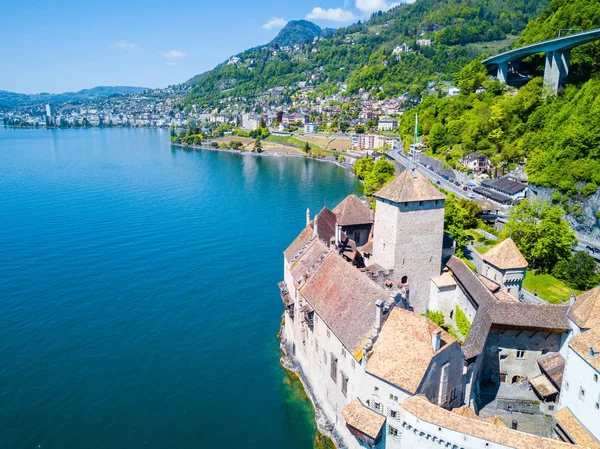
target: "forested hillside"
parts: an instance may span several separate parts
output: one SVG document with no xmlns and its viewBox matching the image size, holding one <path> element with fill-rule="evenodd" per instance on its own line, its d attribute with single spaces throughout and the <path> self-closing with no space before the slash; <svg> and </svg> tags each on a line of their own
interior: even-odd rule
<svg viewBox="0 0 600 449">
<path fill-rule="evenodd" d="M 428 81 L 443 78 L 450 79 L 469 61 L 483 53 L 497 52 L 501 46 L 509 46 L 532 18 L 536 17 L 548 5 L 548 0 L 420 0 L 412 4 L 404 4 L 384 13 L 376 13 L 370 20 L 339 29 L 332 35 L 297 51 L 278 51 L 274 44 L 249 50 L 239 55 L 240 63 L 224 64 L 192 80 L 193 89 L 186 103 L 215 107 L 223 98 L 242 98 L 249 102 L 265 90 L 279 86 L 287 87 L 299 82 L 309 82 L 317 88 L 315 95 L 337 93 L 340 83 L 347 82 L 349 93 L 355 93 L 362 89 L 371 90 L 379 99 L 412 91 L 415 96 L 425 87 Z M 299 22 L 294 22 L 283 29 L 274 43 L 281 41 L 282 37 L 298 32 Z M 412 50 L 399 56 L 393 54 L 394 48 L 404 43 Z M 431 39 L 431 46 L 419 46 L 416 41 L 421 38 Z"/>
<path fill-rule="evenodd" d="M 490 156 L 497 167 L 511 166 L 527 160 L 526 169 L 530 182 L 537 185 L 559 188 L 564 194 L 573 195 L 580 193 L 585 196 L 593 194 L 600 183 L 600 73 L 598 69 L 598 42 L 579 47 L 573 51 L 573 73 L 566 87 L 557 95 L 542 99 L 542 80 L 538 76 L 517 91 L 504 89 L 497 81 L 486 81 L 486 73 L 481 63 L 475 61 L 466 66 L 456 80 L 461 88 L 461 96 L 449 98 L 427 98 L 416 108 L 408 112 L 402 123 L 402 132 L 407 142 L 411 142 L 414 114 L 419 113 L 420 129 L 429 145 L 432 154 L 445 160 L 453 167 L 467 152 L 478 151 Z M 596 0 L 554 0 L 546 12 L 530 23 L 516 45 L 522 45 L 555 36 L 560 28 L 580 28 L 587 29 L 600 27 L 600 2 Z M 487 84 L 487 92 L 477 94 L 473 91 L 483 82 Z"/>
</svg>

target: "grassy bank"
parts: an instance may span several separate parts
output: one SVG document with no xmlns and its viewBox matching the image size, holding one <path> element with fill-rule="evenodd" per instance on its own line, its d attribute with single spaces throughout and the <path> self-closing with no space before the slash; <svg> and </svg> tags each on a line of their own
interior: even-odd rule
<svg viewBox="0 0 600 449">
<path fill-rule="evenodd" d="M 523 288 L 532 293 L 537 291 L 539 297 L 550 303 L 557 304 L 563 303 L 569 299 L 570 295 L 573 291 L 577 294 L 581 293 L 580 291 L 574 290 L 558 279 L 549 274 L 539 274 L 532 270 L 527 270 L 526 276 L 523 282 Z"/>
</svg>

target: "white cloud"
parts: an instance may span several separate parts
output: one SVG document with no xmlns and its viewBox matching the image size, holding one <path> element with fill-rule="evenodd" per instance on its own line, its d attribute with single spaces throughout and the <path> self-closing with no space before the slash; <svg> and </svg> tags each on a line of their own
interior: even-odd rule
<svg viewBox="0 0 600 449">
<path fill-rule="evenodd" d="M 124 40 L 121 40 L 115 44 L 115 46 L 121 49 L 128 50 L 133 50 L 137 48 L 137 46 L 135 43 L 131 43 Z"/>
<path fill-rule="evenodd" d="M 274 17 L 269 20 L 269 21 L 262 25 L 262 28 L 269 30 L 274 29 L 278 29 L 284 27 L 287 23 L 288 21 L 282 18 L 278 17 Z"/>
<path fill-rule="evenodd" d="M 168 61 L 167 64 L 169 66 L 177 66 L 177 62 L 173 61 Z"/>
<path fill-rule="evenodd" d="M 306 19 L 313 19 L 330 21 L 339 22 L 350 22 L 355 18 L 352 12 L 339 8 L 332 8 L 326 9 L 319 7 L 315 7 L 311 12 L 307 14 Z"/>
<path fill-rule="evenodd" d="M 356 8 L 364 12 L 370 13 L 378 11 L 386 11 L 394 7 L 399 5 L 401 3 L 394 2 L 396 3 L 391 3 L 386 0 L 356 0 Z"/>
<path fill-rule="evenodd" d="M 169 60 L 172 60 L 184 58 L 188 55 L 184 52 L 179 50 L 170 50 L 164 54 L 164 57 Z"/>
</svg>

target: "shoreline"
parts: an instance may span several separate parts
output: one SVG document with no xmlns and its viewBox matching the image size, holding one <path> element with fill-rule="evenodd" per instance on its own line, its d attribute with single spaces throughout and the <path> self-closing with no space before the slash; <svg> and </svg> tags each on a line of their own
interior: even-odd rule
<svg viewBox="0 0 600 449">
<path fill-rule="evenodd" d="M 278 157 L 287 158 L 310 159 L 316 161 L 332 163 L 347 171 L 356 177 L 352 166 L 338 162 L 337 160 L 325 158 L 316 158 L 303 154 L 284 152 L 268 151 L 264 151 L 260 153 L 249 151 L 242 151 L 231 149 L 208 147 L 204 146 L 188 145 L 171 143 L 171 145 L 179 148 L 197 151 L 208 150 L 206 151 L 222 152 L 243 155 L 241 156 L 272 157 L 276 158 Z"/>
</svg>

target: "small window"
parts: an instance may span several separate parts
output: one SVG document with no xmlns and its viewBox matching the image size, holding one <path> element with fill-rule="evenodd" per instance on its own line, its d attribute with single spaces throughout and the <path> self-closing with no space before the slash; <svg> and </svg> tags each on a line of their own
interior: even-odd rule
<svg viewBox="0 0 600 449">
<path fill-rule="evenodd" d="M 388 426 L 388 434 L 393 437 L 398 437 L 398 429 L 391 426 Z"/>
<path fill-rule="evenodd" d="M 376 392 L 380 391 L 379 390 L 379 389 L 376 385 L 374 388 L 375 393 Z"/>
<path fill-rule="evenodd" d="M 454 310 L 451 310 L 450 313 L 450 319 L 453 319 L 454 314 Z"/>
<path fill-rule="evenodd" d="M 579 393 L 579 399 L 584 400 L 585 400 L 585 392 L 584 388 L 580 388 Z"/>
<path fill-rule="evenodd" d="M 598 382 L 599 378 L 598 374 L 594 374 L 594 382 Z"/>
<path fill-rule="evenodd" d="M 349 378 L 342 372 L 340 370 L 341 380 L 341 391 L 342 393 L 346 398 L 347 394 L 347 390 Z"/>
<path fill-rule="evenodd" d="M 331 355 L 330 375 L 335 384 L 336 382 L 337 384 L 337 364 L 338 360 L 332 353 Z"/>
<path fill-rule="evenodd" d="M 346 353 L 345 349 L 342 349 L 341 354 L 344 359 L 346 357 Z"/>
<path fill-rule="evenodd" d="M 500 360 L 506 360 L 508 356 L 504 354 L 505 355 L 500 355 Z"/>
<path fill-rule="evenodd" d="M 325 365 L 327 365 L 327 354 L 325 350 L 323 352 L 323 360 Z"/>
<path fill-rule="evenodd" d="M 517 350 L 516 354 L 516 358 L 519 359 L 524 359 L 525 355 L 525 351 L 523 350 Z"/>
<path fill-rule="evenodd" d="M 372 408 L 377 411 L 381 412 L 382 410 L 382 404 L 378 402 L 374 401 L 372 403 Z"/>
<path fill-rule="evenodd" d="M 564 387 L 567 392 L 569 389 L 569 384 L 566 380 L 564 383 Z"/>
<path fill-rule="evenodd" d="M 404 284 L 406 284 L 408 282 L 408 278 L 407 276 L 403 276 L 401 279 L 401 283 Z"/>
<path fill-rule="evenodd" d="M 598 410 L 600 409 L 600 403 L 595 403 L 595 409 Z"/>
<path fill-rule="evenodd" d="M 398 416 L 398 412 L 396 410 L 392 409 L 389 410 L 390 417 L 395 418 L 399 417 Z"/>
<path fill-rule="evenodd" d="M 354 369 L 355 369 L 355 361 L 353 358 L 351 361 L 351 368 Z"/>
<path fill-rule="evenodd" d="M 330 338 L 330 332 L 329 328 L 326 332 L 327 339 L 328 338 Z"/>
<path fill-rule="evenodd" d="M 391 394 L 389 396 L 390 400 L 394 401 L 398 401 L 398 396 Z"/>
</svg>

